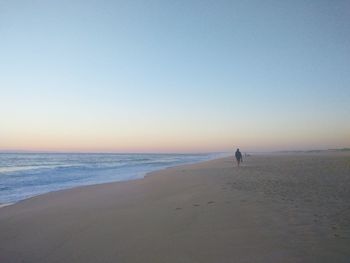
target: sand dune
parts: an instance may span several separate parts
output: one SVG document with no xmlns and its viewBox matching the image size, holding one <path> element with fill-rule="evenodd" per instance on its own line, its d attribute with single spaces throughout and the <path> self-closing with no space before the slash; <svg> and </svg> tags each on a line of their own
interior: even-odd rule
<svg viewBox="0 0 350 263">
<path fill-rule="evenodd" d="M 231 157 L 198 164 L 167 169 L 155 173 L 141 180 L 84 187 L 51 193 L 26 200 L 0 209 L 0 262 L 184 262 L 328 262 L 350 262 L 350 153 L 311 153 L 305 154 L 265 155 L 249 157 L 240 168 L 235 167 Z"/>
</svg>

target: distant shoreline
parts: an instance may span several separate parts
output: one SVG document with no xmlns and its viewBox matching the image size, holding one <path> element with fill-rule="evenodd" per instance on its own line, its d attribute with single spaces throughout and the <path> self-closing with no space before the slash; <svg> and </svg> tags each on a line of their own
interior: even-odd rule
<svg viewBox="0 0 350 263">
<path fill-rule="evenodd" d="M 346 152 L 350 151 L 350 148 L 341 148 L 337 149 L 333 149 L 317 150 L 318 149 L 312 150 L 291 150 L 281 151 L 277 151 L 277 153 L 314 153 L 331 152 Z"/>
</svg>

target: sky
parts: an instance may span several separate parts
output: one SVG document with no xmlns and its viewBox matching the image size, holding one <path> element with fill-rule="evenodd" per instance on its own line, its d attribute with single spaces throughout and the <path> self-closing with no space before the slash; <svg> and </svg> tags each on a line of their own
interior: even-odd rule
<svg viewBox="0 0 350 263">
<path fill-rule="evenodd" d="M 345 0 L 329 1 L 319 0 L 253 1 L 195 0 L 159 1 L 152 0 L 80 1 L 28 1 L 0 0 L 0 150 L 104 152 L 191 152 L 232 151 L 238 146 L 244 151 L 301 150 L 350 147 L 350 2 Z"/>
</svg>

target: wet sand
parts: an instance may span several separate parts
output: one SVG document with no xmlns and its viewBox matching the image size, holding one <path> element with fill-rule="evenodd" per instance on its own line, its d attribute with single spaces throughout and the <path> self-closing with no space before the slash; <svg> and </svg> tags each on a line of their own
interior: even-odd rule
<svg viewBox="0 0 350 263">
<path fill-rule="evenodd" d="M 153 262 L 214 262 L 350 262 L 350 153 L 327 152 L 304 154 L 259 155 L 246 158 L 242 167 L 235 167 L 232 157 L 168 169 L 153 173 L 141 180 L 83 187 L 41 195 L 0 209 L 0 262 Z"/>
</svg>

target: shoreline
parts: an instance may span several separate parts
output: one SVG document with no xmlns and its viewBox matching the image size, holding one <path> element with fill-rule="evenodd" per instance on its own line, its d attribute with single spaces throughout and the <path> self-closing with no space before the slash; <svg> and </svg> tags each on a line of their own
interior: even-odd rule
<svg viewBox="0 0 350 263">
<path fill-rule="evenodd" d="M 14 205 L 21 202 L 44 195 L 52 193 L 58 192 L 75 189 L 77 188 L 94 186 L 108 184 L 118 183 L 132 181 L 137 180 L 141 180 L 145 179 L 145 177 L 150 175 L 153 173 L 164 170 L 176 167 L 190 165 L 194 165 L 200 163 L 228 157 L 229 156 L 225 155 L 222 157 L 218 157 L 210 158 L 206 160 L 200 160 L 198 161 L 181 164 L 176 165 L 154 170 L 152 171 L 144 172 L 140 178 L 136 178 L 123 180 L 106 182 L 97 183 L 82 185 L 74 186 L 62 189 L 50 191 L 31 196 L 27 198 L 19 200 L 14 202 L 6 203 L 0 203 L 0 209 L 5 207 Z"/>
<path fill-rule="evenodd" d="M 349 202 L 348 187 L 350 183 L 348 178 L 350 154 L 342 155 L 313 155 L 253 156 L 245 160 L 242 167 L 235 167 L 231 156 L 189 165 L 183 165 L 149 173 L 143 180 L 137 180 L 86 186 L 49 193 L 21 201 L 0 211 L 0 261 L 17 263 L 22 261 L 39 263 L 44 262 L 133 262 L 202 263 L 223 262 L 255 262 L 259 263 L 278 262 L 347 262 L 350 255 L 348 248 L 350 244 L 350 228 L 347 223 L 350 213 L 347 208 Z"/>
<path fill-rule="evenodd" d="M 16 203 L 0 203 L 0 209 L 4 207 L 9 206 L 14 204 Z"/>
<path fill-rule="evenodd" d="M 216 157 L 213 159 L 203 160 L 196 162 L 176 165 L 154 170 L 155 171 L 145 172 L 141 178 L 137 178 L 124 180 L 107 182 L 91 184 L 75 186 L 68 188 L 61 189 L 47 192 L 32 196 L 15 202 L 5 203 L 0 203 L 0 209 L 8 206 L 12 206 L 21 202 L 44 195 L 58 192 L 80 188 L 109 184 L 120 183 L 138 180 L 144 180 L 148 176 L 152 176 L 153 173 L 161 172 L 161 171 L 177 167 L 194 165 L 210 161 L 228 158 L 234 158 L 233 154 L 231 155 L 225 155 L 221 157 Z M 250 153 L 246 156 L 244 158 L 268 156 L 310 156 L 314 155 L 317 156 L 334 155 L 345 156 L 350 155 L 350 151 L 328 150 L 323 150 L 321 151 L 288 151 L 282 152 Z"/>
</svg>

